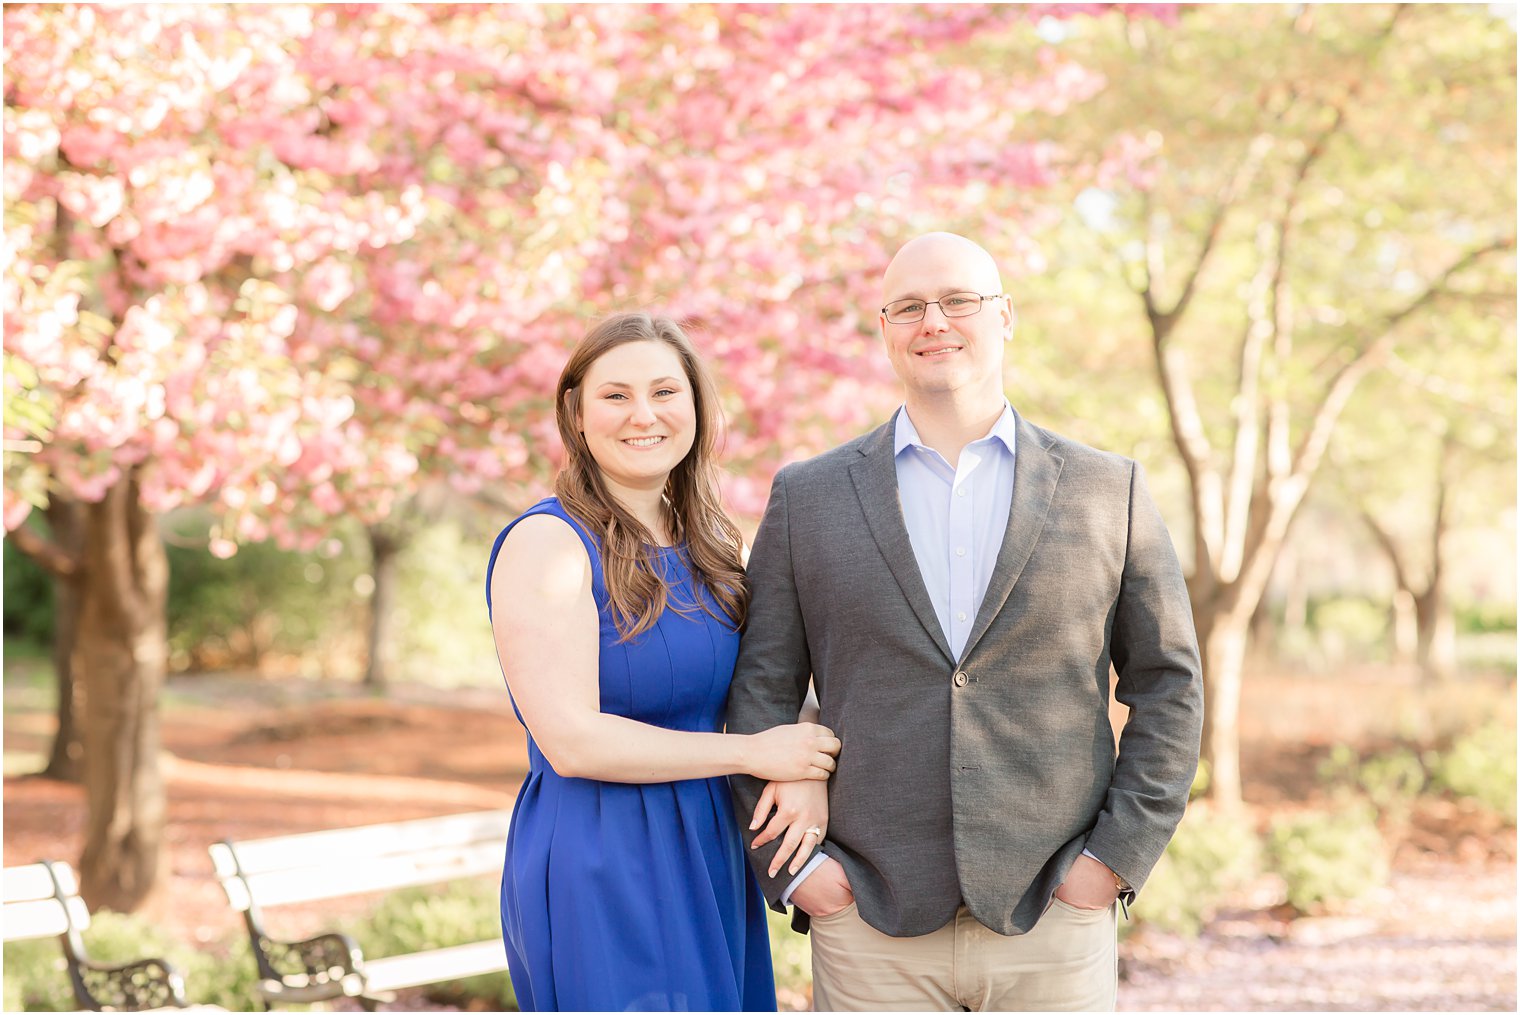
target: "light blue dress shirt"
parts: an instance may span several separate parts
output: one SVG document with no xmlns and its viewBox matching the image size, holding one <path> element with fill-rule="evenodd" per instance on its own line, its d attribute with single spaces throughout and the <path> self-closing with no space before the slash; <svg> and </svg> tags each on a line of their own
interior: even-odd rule
<svg viewBox="0 0 1520 1015">
<path fill-rule="evenodd" d="M 905 408 L 897 414 L 894 448 L 901 511 L 914 553 L 937 617 L 955 658 L 961 658 L 987 589 L 1007 527 L 1014 480 L 1016 424 L 1011 407 L 1006 402 L 1003 411 L 985 437 L 965 445 L 954 468 L 940 453 L 924 445 Z"/>
</svg>

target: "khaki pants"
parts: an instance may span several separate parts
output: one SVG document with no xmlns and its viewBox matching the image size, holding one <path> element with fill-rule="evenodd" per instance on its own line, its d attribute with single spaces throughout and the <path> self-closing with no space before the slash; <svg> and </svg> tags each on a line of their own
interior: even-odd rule
<svg viewBox="0 0 1520 1015">
<path fill-rule="evenodd" d="M 810 922 L 815 1011 L 1112 1011 L 1116 1003 L 1117 958 L 1115 909 L 1082 910 L 1055 899 L 1029 934 L 1007 937 L 985 928 L 962 905 L 952 922 L 926 936 L 898 938 L 883 934 L 863 922 L 853 904 L 838 914 Z"/>
</svg>

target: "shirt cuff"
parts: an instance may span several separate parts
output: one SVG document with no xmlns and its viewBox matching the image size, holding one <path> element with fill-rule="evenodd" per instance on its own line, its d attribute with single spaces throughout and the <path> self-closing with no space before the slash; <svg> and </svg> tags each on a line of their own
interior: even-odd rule
<svg viewBox="0 0 1520 1015">
<path fill-rule="evenodd" d="M 791 882 L 782 894 L 779 901 L 784 906 L 789 905 L 791 895 L 802 882 L 828 857 L 821 850 L 816 852 L 804 867 Z"/>
<path fill-rule="evenodd" d="M 1109 869 L 1113 872 L 1119 883 L 1122 891 L 1130 891 L 1131 887 L 1125 879 L 1110 867 Z M 1089 850 L 1084 847 L 1082 854 L 1093 859 L 1107 867 L 1109 866 L 1105 862 Z"/>
</svg>

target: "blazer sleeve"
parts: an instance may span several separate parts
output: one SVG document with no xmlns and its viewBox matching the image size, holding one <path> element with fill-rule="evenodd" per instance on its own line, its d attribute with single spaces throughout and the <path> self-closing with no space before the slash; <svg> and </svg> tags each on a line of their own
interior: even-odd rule
<svg viewBox="0 0 1520 1015">
<path fill-rule="evenodd" d="M 728 701 L 727 728 L 729 733 L 748 734 L 796 722 L 806 694 L 812 669 L 793 564 L 786 486 L 786 468 L 773 481 L 770 497 L 749 558 L 747 575 L 752 595 Z M 768 876 L 769 862 L 780 845 L 779 839 L 758 850 L 745 849 L 758 880 L 773 908 L 784 911 L 778 900 L 793 877 L 784 871 L 776 879 Z M 745 829 L 766 783 L 743 773 L 729 778 L 739 824 Z"/>
<path fill-rule="evenodd" d="M 1201 665 L 1187 587 L 1169 533 L 1149 493 L 1142 467 L 1132 462 L 1128 541 L 1113 629 L 1111 655 L 1117 675 L 1116 698 L 1130 708 L 1106 801 L 1086 845 L 1138 892 L 1166 848 L 1185 809 L 1198 762 L 1203 716 Z"/>
</svg>

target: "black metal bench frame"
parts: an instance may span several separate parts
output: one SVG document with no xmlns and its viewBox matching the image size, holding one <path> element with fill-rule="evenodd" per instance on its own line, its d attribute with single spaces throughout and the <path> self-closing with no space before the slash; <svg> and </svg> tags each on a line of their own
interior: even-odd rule
<svg viewBox="0 0 1520 1015">
<path fill-rule="evenodd" d="M 507 969 L 500 940 L 367 961 L 360 944 L 347 934 L 328 931 L 299 941 L 273 937 L 265 927 L 262 907 L 333 898 L 412 885 L 444 882 L 500 869 L 511 811 L 500 810 L 238 842 L 223 840 L 209 847 L 213 862 L 230 904 L 242 913 L 259 973 L 258 989 L 266 1011 L 279 1004 L 308 1004 L 347 996 L 356 998 L 368 1011 L 395 999 L 395 989 Z"/>
<path fill-rule="evenodd" d="M 75 998 L 86 1011 L 136 1011 L 188 1007 L 183 976 L 167 958 L 150 957 L 117 966 L 92 960 L 81 935 L 89 925 L 89 911 L 79 893 L 74 871 L 67 863 L 43 860 L 35 864 L 4 869 L 4 940 L 9 941 L 39 938 L 59 934 Z"/>
</svg>

